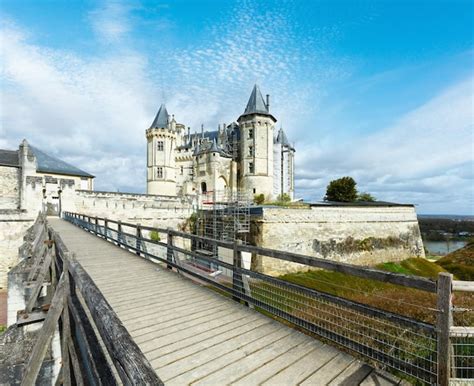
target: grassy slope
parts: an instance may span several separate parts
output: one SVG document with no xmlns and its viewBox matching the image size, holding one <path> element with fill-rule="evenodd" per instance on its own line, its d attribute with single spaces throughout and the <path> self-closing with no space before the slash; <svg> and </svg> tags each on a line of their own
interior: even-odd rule
<svg viewBox="0 0 474 386">
<path fill-rule="evenodd" d="M 471 242 L 464 247 L 449 254 L 438 260 L 437 263 L 442 267 L 448 271 L 454 274 L 458 279 L 463 280 L 467 280 L 474 281 L 474 242 Z"/>
</svg>

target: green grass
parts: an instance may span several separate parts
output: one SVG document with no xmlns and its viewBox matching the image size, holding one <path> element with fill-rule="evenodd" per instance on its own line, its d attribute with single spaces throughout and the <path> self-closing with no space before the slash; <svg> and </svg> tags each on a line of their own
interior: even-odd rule
<svg viewBox="0 0 474 386">
<path fill-rule="evenodd" d="M 410 258 L 399 262 L 395 262 L 383 263 L 376 266 L 379 269 L 391 272 L 409 275 L 413 275 L 431 278 L 435 279 L 440 272 L 445 272 L 446 270 L 438 265 L 426 259 L 420 258 Z"/>
<path fill-rule="evenodd" d="M 443 257 L 436 262 L 437 264 L 455 275 L 458 279 L 463 280 L 474 281 L 474 243 L 469 243 L 464 247 L 449 254 Z"/>
</svg>

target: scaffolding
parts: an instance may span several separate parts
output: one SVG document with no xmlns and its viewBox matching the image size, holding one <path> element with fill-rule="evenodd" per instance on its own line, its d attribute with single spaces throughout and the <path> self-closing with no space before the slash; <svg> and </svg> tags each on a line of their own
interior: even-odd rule
<svg viewBox="0 0 474 386">
<path fill-rule="evenodd" d="M 247 239 L 250 232 L 250 207 L 252 203 L 249 192 L 224 190 L 226 191 L 213 191 L 202 193 L 199 206 L 197 211 L 196 230 L 199 236 L 220 240 L 232 242 L 237 239 L 241 240 L 243 243 L 247 243 Z M 215 257 L 217 254 L 216 246 L 203 242 L 202 245 L 197 246 L 197 249 L 211 252 Z"/>
</svg>

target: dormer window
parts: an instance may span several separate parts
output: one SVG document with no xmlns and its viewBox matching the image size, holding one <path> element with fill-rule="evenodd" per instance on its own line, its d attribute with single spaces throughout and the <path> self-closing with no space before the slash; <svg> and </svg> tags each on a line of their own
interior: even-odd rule
<svg viewBox="0 0 474 386">
<path fill-rule="evenodd" d="M 163 151 L 164 149 L 164 142 L 162 141 L 158 141 L 157 144 L 157 151 Z"/>
</svg>

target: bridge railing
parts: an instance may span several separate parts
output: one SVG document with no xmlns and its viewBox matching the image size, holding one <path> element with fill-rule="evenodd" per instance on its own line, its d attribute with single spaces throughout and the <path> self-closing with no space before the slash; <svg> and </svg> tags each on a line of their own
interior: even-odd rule
<svg viewBox="0 0 474 386">
<path fill-rule="evenodd" d="M 436 281 L 424 278 L 393 273 L 286 252 L 240 244 L 238 240 L 233 243 L 205 238 L 176 230 L 150 227 L 80 214 L 65 212 L 63 218 L 94 234 L 155 262 L 165 263 L 167 267 L 212 286 L 236 300 L 294 325 L 348 350 L 377 366 L 408 377 L 412 382 L 447 385 L 451 374 L 452 352 L 452 342 L 449 337 L 452 318 L 452 304 L 451 300 L 452 274 L 441 273 Z M 435 315 L 431 323 L 346 298 L 292 283 L 257 271 L 243 261 L 243 253 L 273 258 L 310 267 L 339 272 L 362 278 L 392 284 L 395 288 L 411 288 L 424 294 L 429 303 L 425 306 Z M 193 246 L 203 244 L 217 246 L 217 255 L 201 250 L 193 250 Z M 466 355 L 470 361 L 474 355 L 471 351 Z M 393 303 L 393 298 L 385 301 Z"/>
<path fill-rule="evenodd" d="M 55 383 L 68 385 L 73 384 L 81 385 L 118 384 L 163 384 L 158 377 L 149 363 L 91 278 L 68 250 L 57 233 L 48 227 L 46 219 L 40 214 L 40 220 L 35 223 L 30 258 L 34 262 L 28 278 L 31 288 L 28 302 L 24 311 L 20 313 L 18 325 L 44 320 L 22 376 L 21 385 L 32 385 L 36 383 L 46 355 L 50 350 L 54 336 L 59 333 L 61 357 L 61 369 Z"/>
</svg>

